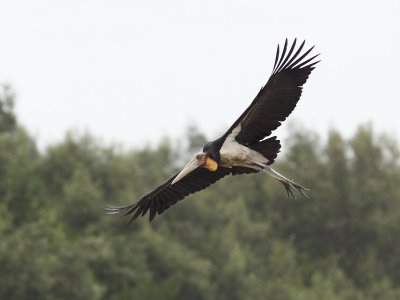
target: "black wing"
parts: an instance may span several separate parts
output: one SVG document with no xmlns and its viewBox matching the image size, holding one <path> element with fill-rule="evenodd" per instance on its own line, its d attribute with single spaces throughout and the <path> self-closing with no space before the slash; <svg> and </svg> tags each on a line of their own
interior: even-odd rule
<svg viewBox="0 0 400 300">
<path fill-rule="evenodd" d="M 125 213 L 125 215 L 134 214 L 129 222 L 130 223 L 140 215 L 144 216 L 150 210 L 150 221 L 154 218 L 157 213 L 160 214 L 170 207 L 190 194 L 202 190 L 230 173 L 231 169 L 220 167 L 215 171 L 213 172 L 201 167 L 199 167 L 171 186 L 171 183 L 178 174 L 176 174 L 152 191 L 146 194 L 137 202 L 132 204 L 121 206 L 105 206 L 104 210 L 109 214 Z"/>
<path fill-rule="evenodd" d="M 287 38 L 281 55 L 278 45 L 274 67 L 272 74 L 267 83 L 260 91 L 248 108 L 244 112 L 235 122 L 221 139 L 222 142 L 229 133 L 240 124 L 242 128 L 235 138 L 236 141 L 244 145 L 251 145 L 263 139 L 271 134 L 271 132 L 280 126 L 282 121 L 286 119 L 294 109 L 302 93 L 302 87 L 305 83 L 314 67 L 319 61 L 313 62 L 313 59 L 319 55 L 307 58 L 313 47 L 300 56 L 300 53 L 304 46 L 305 40 L 295 52 L 296 38 L 287 53 L 288 45 Z"/>
<path fill-rule="evenodd" d="M 259 171 L 250 168 L 240 167 L 225 168 L 220 166 L 217 170 L 213 172 L 201 167 L 197 168 L 177 182 L 171 185 L 171 183 L 179 173 L 176 174 L 158 187 L 149 193 L 144 195 L 138 202 L 129 205 L 119 206 L 107 206 L 104 208 L 107 213 L 112 214 L 122 213 L 129 214 L 134 213 L 129 223 L 130 223 L 140 215 L 144 216 L 150 209 L 150 221 L 154 218 L 157 213 L 160 214 L 165 210 L 190 194 L 202 190 L 225 176 L 230 174 L 234 175 L 254 173 Z M 261 142 L 251 146 L 252 149 L 261 153 L 272 163 L 276 157 L 280 147 L 280 142 L 274 136 Z"/>
</svg>

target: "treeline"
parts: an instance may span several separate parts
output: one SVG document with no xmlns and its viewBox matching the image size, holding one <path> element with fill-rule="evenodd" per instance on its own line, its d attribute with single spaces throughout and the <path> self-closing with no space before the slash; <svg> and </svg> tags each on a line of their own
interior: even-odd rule
<svg viewBox="0 0 400 300">
<path fill-rule="evenodd" d="M 127 227 L 127 218 L 103 215 L 102 205 L 132 202 L 170 176 L 184 159 L 203 144 L 206 138 L 194 128 L 189 128 L 186 146 L 166 139 L 156 147 L 145 147 L 126 151 L 114 146 L 103 145 L 89 134 L 67 134 L 62 142 L 50 146 L 44 151 L 38 151 L 35 140 L 17 121 L 13 108 L 13 95 L 10 89 L 2 87 L 0 96 L 0 299 L 237 299 L 318 300 L 342 299 L 355 300 L 400 299 L 400 172 L 398 143 L 388 135 L 375 133 L 371 125 L 361 126 L 350 140 L 343 138 L 339 132 L 332 130 L 322 139 L 313 131 L 294 128 L 284 144 L 286 150 L 275 165 L 276 169 L 312 189 L 309 200 L 300 196 L 295 200 L 287 198 L 283 187 L 270 177 L 260 174 L 229 177 L 201 192 L 189 197 L 150 222 L 144 217 Z"/>
</svg>

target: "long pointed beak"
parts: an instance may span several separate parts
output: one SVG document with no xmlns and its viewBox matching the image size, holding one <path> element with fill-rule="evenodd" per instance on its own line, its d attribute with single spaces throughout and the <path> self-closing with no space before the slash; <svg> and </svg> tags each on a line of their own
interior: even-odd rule
<svg viewBox="0 0 400 300">
<path fill-rule="evenodd" d="M 177 182 L 194 170 L 204 164 L 204 161 L 203 161 L 195 156 L 195 157 L 192 158 L 181 171 L 174 179 L 171 184 L 171 185 Z"/>
</svg>

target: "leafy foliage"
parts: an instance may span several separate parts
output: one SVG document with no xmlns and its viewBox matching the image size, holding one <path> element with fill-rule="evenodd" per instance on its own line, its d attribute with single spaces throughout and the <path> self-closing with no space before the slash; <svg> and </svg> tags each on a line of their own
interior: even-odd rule
<svg viewBox="0 0 400 300">
<path fill-rule="evenodd" d="M 288 199 L 279 183 L 269 177 L 258 174 L 230 177 L 180 202 L 150 223 L 144 217 L 126 228 L 127 219 L 102 215 L 101 205 L 131 202 L 167 178 L 177 167 L 177 162 L 199 148 L 206 138 L 193 126 L 188 131 L 189 143 L 186 150 L 166 139 L 156 148 L 145 147 L 125 152 L 114 146 L 104 146 L 89 134 L 68 133 L 63 142 L 50 146 L 43 154 L 37 150 L 34 139 L 18 125 L 12 109 L 12 97 L 0 95 L 0 245 L 0 299 L 7 299 L 301 299 L 400 299 L 400 168 L 398 143 L 386 135 L 376 135 L 371 125 L 362 125 L 351 139 L 345 139 L 335 130 L 330 131 L 324 143 L 314 132 L 295 128 L 285 145 L 286 151 L 274 167 L 312 189 L 311 198 Z"/>
</svg>

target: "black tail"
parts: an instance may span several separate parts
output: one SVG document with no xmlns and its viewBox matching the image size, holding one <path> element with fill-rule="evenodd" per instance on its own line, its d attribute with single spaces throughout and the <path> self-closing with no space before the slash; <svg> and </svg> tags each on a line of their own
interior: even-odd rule
<svg viewBox="0 0 400 300">
<path fill-rule="evenodd" d="M 281 147 L 280 142 L 280 141 L 276 139 L 276 136 L 274 136 L 254 144 L 248 147 L 260 153 L 269 160 L 269 165 L 273 163 L 279 152 Z"/>
</svg>

